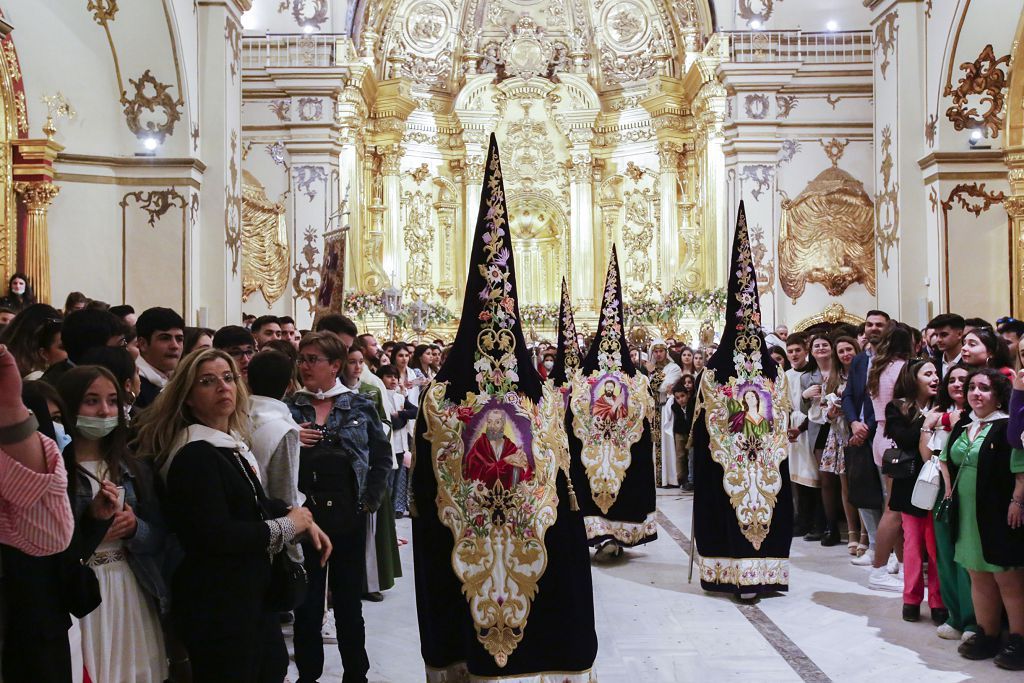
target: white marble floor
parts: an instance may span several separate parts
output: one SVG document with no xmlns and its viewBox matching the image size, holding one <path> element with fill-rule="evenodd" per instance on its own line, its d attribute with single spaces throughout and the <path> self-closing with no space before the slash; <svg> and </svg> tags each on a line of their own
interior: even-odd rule
<svg viewBox="0 0 1024 683">
<path fill-rule="evenodd" d="M 938 639 L 924 608 L 921 623 L 902 622 L 900 594 L 867 590 L 867 570 L 850 565 L 845 545 L 828 548 L 796 539 L 792 551 L 791 588 L 788 594 L 763 599 L 754 607 L 739 605 L 731 599 L 704 593 L 697 582 L 687 583 L 688 555 L 670 535 L 665 523 L 690 536 L 691 497 L 674 490 L 659 490 L 658 503 L 663 518 L 657 541 L 627 553 L 625 560 L 593 565 L 596 618 L 599 640 L 596 676 L 601 683 L 654 683 L 684 681 L 925 681 L 933 683 L 960 681 L 1024 681 L 1024 674 L 1001 671 L 990 662 L 971 662 L 956 655 L 956 643 Z M 423 681 L 415 613 L 411 547 L 401 548 L 404 576 L 379 604 L 364 603 L 371 681 L 394 683 Z M 336 647 L 328 645 L 324 683 L 341 680 L 341 664 Z M 411 537 L 408 519 L 399 521 L 399 536 Z M 298 678 L 292 665 L 291 680 Z"/>
</svg>

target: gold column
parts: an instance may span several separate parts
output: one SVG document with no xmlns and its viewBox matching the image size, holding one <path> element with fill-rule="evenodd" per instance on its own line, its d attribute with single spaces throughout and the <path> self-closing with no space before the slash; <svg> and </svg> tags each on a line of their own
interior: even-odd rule
<svg viewBox="0 0 1024 683">
<path fill-rule="evenodd" d="M 1011 245 L 1011 306 L 1014 317 L 1020 319 L 1024 318 L 1024 195 L 1012 195 L 1003 200 L 1003 205 L 1010 219 Z"/>
<path fill-rule="evenodd" d="M 47 213 L 50 204 L 59 192 L 59 187 L 49 182 L 16 182 L 14 188 L 26 207 L 27 219 L 24 250 L 24 258 L 25 272 L 34 290 L 38 303 L 51 303 L 49 243 Z"/>
</svg>

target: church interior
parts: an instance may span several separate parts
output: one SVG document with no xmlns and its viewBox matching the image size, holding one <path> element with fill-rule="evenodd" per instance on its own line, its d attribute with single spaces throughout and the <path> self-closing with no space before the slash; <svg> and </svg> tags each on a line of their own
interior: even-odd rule
<svg viewBox="0 0 1024 683">
<path fill-rule="evenodd" d="M 949 311 L 986 320 L 1024 318 L 1024 76 L 1011 69 L 1024 51 L 1024 0 L 0 0 L 0 282 L 24 273 L 38 302 L 61 308 L 72 291 L 109 304 L 174 308 L 188 327 L 217 329 L 255 316 L 288 317 L 296 330 L 310 330 L 321 316 L 341 312 L 377 339 L 453 343 L 462 318 L 477 225 L 492 133 L 500 150 L 522 325 L 527 342 L 555 344 L 564 282 L 581 340 L 597 334 L 609 253 L 617 252 L 627 339 L 643 353 L 656 338 L 712 350 L 724 333 L 736 213 L 744 206 L 762 328 L 795 332 L 822 325 L 861 324 L 876 309 L 918 330 Z M 599 650 L 591 681 L 1019 680 L 1019 674 L 961 657 L 928 623 L 908 624 L 899 615 L 900 595 L 870 590 L 864 570 L 825 548 L 794 537 L 789 593 L 751 603 L 709 597 L 691 575 L 693 500 L 689 491 L 657 488 L 657 540 L 592 567 Z M 405 575 L 380 604 L 363 603 L 371 681 L 423 681 L 410 547 L 399 549 Z M 342 681 L 338 650 L 329 644 L 324 680 Z M 409 517 L 397 519 L 398 537 L 413 537 Z"/>
</svg>

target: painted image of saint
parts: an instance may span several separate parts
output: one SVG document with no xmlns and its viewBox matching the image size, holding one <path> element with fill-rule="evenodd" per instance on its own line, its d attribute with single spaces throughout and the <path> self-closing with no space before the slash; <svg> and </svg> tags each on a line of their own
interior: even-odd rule
<svg viewBox="0 0 1024 683">
<path fill-rule="evenodd" d="M 603 381 L 600 393 L 593 403 L 592 408 L 592 414 L 599 419 L 606 420 L 615 420 L 625 418 L 627 413 L 626 398 L 626 393 L 618 382 L 612 379 L 607 379 Z"/>
<path fill-rule="evenodd" d="M 495 409 L 488 412 L 485 418 L 485 427 L 465 456 L 463 467 L 463 477 L 468 480 L 479 480 L 489 487 L 494 487 L 499 481 L 505 489 L 510 489 L 520 482 L 529 479 L 533 473 L 526 452 L 507 433 L 508 415 L 502 410 Z"/>
<path fill-rule="evenodd" d="M 768 433 L 772 427 L 768 416 L 764 398 L 761 393 L 752 388 L 747 388 L 741 392 L 739 401 L 733 400 L 728 400 L 728 406 L 730 413 L 730 432 L 735 433 L 741 433 L 750 440 L 758 439 Z"/>
</svg>

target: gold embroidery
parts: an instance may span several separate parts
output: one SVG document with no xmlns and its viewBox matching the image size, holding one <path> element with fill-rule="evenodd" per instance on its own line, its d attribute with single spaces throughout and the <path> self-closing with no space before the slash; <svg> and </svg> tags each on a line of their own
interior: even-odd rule
<svg viewBox="0 0 1024 683">
<path fill-rule="evenodd" d="M 789 586 L 789 561 L 785 558 L 710 558 L 698 556 L 696 560 L 701 581 L 713 583 L 741 586 L 774 585 Z"/>
<path fill-rule="evenodd" d="M 641 522 L 629 522 L 609 520 L 605 518 L 596 516 L 587 516 L 584 520 L 588 540 L 609 536 L 626 546 L 633 546 L 647 539 L 654 537 L 657 533 L 657 528 L 653 512 Z"/>
</svg>

